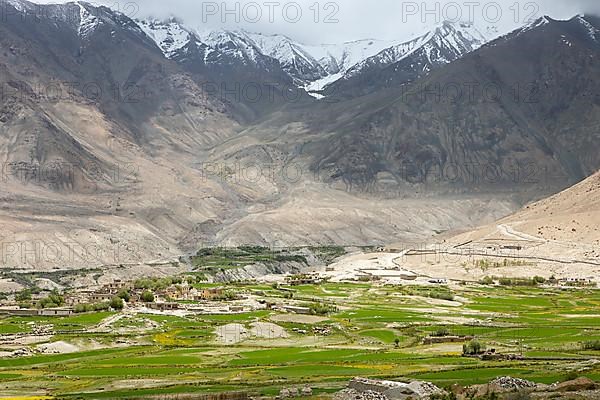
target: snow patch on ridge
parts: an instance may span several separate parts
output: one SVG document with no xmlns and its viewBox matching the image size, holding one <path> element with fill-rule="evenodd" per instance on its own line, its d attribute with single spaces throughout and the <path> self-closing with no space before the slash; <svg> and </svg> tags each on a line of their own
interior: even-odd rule
<svg viewBox="0 0 600 400">
<path fill-rule="evenodd" d="M 99 18 L 90 13 L 82 3 L 80 2 L 75 3 L 78 5 L 80 13 L 79 12 L 80 19 L 78 33 L 80 37 L 84 38 L 94 32 L 101 22 Z"/>
<path fill-rule="evenodd" d="M 519 31 L 520 34 L 534 29 L 545 25 L 550 23 L 549 19 L 545 16 L 532 21 L 522 28 Z"/>
<path fill-rule="evenodd" d="M 587 21 L 583 15 L 577 15 L 577 20 L 587 29 L 588 35 L 592 40 L 597 41 L 597 37 L 596 36 L 600 31 Z"/>
</svg>

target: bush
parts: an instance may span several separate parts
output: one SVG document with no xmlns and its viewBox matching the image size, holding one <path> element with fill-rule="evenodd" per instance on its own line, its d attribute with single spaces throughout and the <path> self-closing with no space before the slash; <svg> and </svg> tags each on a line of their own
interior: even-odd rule
<svg viewBox="0 0 600 400">
<path fill-rule="evenodd" d="M 463 354 L 466 355 L 475 355 L 483 353 L 485 350 L 485 346 L 480 343 L 479 341 L 475 340 L 471 340 L 471 341 L 463 345 Z"/>
<path fill-rule="evenodd" d="M 307 306 L 310 308 L 310 313 L 313 315 L 326 315 L 332 312 L 338 311 L 337 310 L 337 308 L 333 306 L 322 303 L 313 303 Z"/>
<path fill-rule="evenodd" d="M 176 284 L 179 285 L 183 283 L 183 278 L 181 277 L 175 277 L 170 280 L 172 280 L 172 284 Z"/>
<path fill-rule="evenodd" d="M 231 301 L 235 300 L 239 297 L 238 296 L 235 291 L 231 290 L 228 290 L 224 291 L 213 299 L 215 301 Z"/>
<path fill-rule="evenodd" d="M 431 298 L 445 300 L 449 301 L 453 301 L 454 297 L 452 293 L 448 291 L 434 290 L 429 293 L 429 297 Z"/>
<path fill-rule="evenodd" d="M 142 301 L 147 302 L 149 303 L 154 302 L 155 298 L 154 294 L 151 291 L 147 290 L 143 292 L 141 297 Z"/>
<path fill-rule="evenodd" d="M 493 285 L 494 283 L 493 277 L 487 276 L 480 281 L 481 284 L 486 285 Z"/>
<path fill-rule="evenodd" d="M 124 307 L 124 302 L 122 298 L 117 296 L 113 297 L 110 303 L 110 307 L 115 310 L 122 310 Z"/>
<path fill-rule="evenodd" d="M 103 302 L 105 303 L 98 303 L 93 305 L 94 309 L 94 311 L 105 311 L 109 310 L 110 306 L 111 305 L 107 302 Z"/>
<path fill-rule="evenodd" d="M 76 306 L 75 304 L 74 311 L 76 313 L 82 313 L 94 311 L 93 306 L 89 304 L 77 304 Z"/>
<path fill-rule="evenodd" d="M 432 336 L 437 337 L 445 337 L 450 335 L 450 333 L 448 329 L 446 328 L 438 328 L 432 335 Z"/>
<path fill-rule="evenodd" d="M 22 291 L 15 295 L 15 300 L 18 302 L 22 302 L 31 301 L 32 297 L 32 292 L 30 289 L 26 289 Z"/>
<path fill-rule="evenodd" d="M 128 290 L 127 289 L 123 289 L 117 294 L 118 298 L 119 298 L 127 302 L 131 301 L 130 300 L 130 294 Z"/>
<path fill-rule="evenodd" d="M 583 343 L 583 349 L 586 350 L 593 350 L 600 351 L 600 340 L 596 340 L 592 341 L 588 341 Z"/>
<path fill-rule="evenodd" d="M 580 377 L 580 374 L 577 372 L 579 371 L 569 371 L 565 376 L 564 381 L 569 381 L 574 380 Z"/>
</svg>

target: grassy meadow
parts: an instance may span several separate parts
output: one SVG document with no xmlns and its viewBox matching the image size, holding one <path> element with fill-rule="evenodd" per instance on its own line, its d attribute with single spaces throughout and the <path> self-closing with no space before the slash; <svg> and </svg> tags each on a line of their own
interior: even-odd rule
<svg viewBox="0 0 600 400">
<path fill-rule="evenodd" d="M 568 376 L 581 375 L 600 380 L 600 366 L 589 361 L 600 357 L 600 351 L 584 349 L 583 343 L 600 339 L 600 292 L 592 289 L 569 290 L 480 286 L 465 286 L 449 291 L 453 300 L 441 300 L 429 288 L 327 283 L 290 288 L 296 297 L 335 306 L 338 311 L 309 321 L 294 315 L 265 310 L 233 315 L 195 315 L 184 317 L 156 315 L 128 314 L 115 323 L 114 329 L 100 332 L 91 329 L 112 313 L 92 313 L 63 318 L 6 317 L 0 320 L 0 334 L 27 334 L 35 324 L 53 325 L 55 334 L 47 340 L 79 344 L 81 351 L 63 354 L 38 354 L 25 357 L 0 359 L 0 383 L 3 393 L 14 397 L 43 396 L 62 398 L 147 398 L 153 395 L 185 393 L 213 393 L 243 390 L 253 394 L 275 394 L 283 387 L 308 384 L 318 393 L 328 393 L 341 388 L 354 376 L 399 379 L 424 379 L 442 386 L 479 383 L 506 375 L 547 383 L 563 380 Z M 500 353 L 519 354 L 523 359 L 507 361 L 488 361 L 462 356 L 462 343 L 422 344 L 423 337 L 446 334 L 473 336 L 486 347 Z M 288 338 L 251 337 L 229 346 L 221 343 L 215 333 L 219 326 L 235 323 L 250 329 L 255 322 L 275 323 L 287 330 Z M 283 302 L 283 292 L 270 286 L 236 285 L 231 289 L 246 293 L 261 293 L 265 301 Z"/>
</svg>

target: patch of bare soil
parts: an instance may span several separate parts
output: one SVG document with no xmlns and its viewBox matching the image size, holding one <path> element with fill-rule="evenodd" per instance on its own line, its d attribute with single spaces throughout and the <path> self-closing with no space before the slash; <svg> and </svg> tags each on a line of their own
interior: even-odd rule
<svg viewBox="0 0 600 400">
<path fill-rule="evenodd" d="M 248 331 L 244 325 L 238 324 L 227 324 L 216 328 L 216 334 L 219 340 L 220 341 L 225 344 L 234 344 L 239 343 L 243 341 L 249 337 Z"/>
<path fill-rule="evenodd" d="M 285 329 L 280 326 L 276 324 L 263 322 L 257 322 L 251 324 L 250 334 L 255 337 L 259 338 L 274 339 L 287 338 L 289 336 Z"/>
</svg>

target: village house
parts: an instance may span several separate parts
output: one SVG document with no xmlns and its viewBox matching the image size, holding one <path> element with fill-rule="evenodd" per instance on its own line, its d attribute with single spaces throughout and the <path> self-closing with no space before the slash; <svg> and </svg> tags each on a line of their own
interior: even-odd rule
<svg viewBox="0 0 600 400">
<path fill-rule="evenodd" d="M 66 306 L 74 306 L 78 304 L 85 304 L 90 302 L 91 295 L 95 293 L 93 289 L 83 289 L 73 292 L 65 293 L 64 297 Z"/>
<path fill-rule="evenodd" d="M 131 283 L 124 282 L 120 280 L 116 280 L 112 282 L 104 285 L 103 286 L 101 290 L 101 291 L 105 293 L 115 294 L 115 295 L 119 292 L 124 289 L 130 290 L 132 287 Z"/>
<path fill-rule="evenodd" d="M 173 299 L 181 299 L 181 293 L 176 286 L 170 286 L 160 293 L 163 297 Z"/>
<path fill-rule="evenodd" d="M 199 291 L 194 300 L 200 300 L 211 301 L 216 299 L 222 296 L 224 292 L 223 288 L 210 288 L 206 289 L 203 289 Z"/>
<path fill-rule="evenodd" d="M 89 297 L 89 302 L 94 303 L 99 303 L 108 301 L 112 300 L 112 298 L 117 294 L 105 293 L 92 293 Z"/>
<path fill-rule="evenodd" d="M 193 297 L 191 297 L 191 293 L 194 289 L 186 283 L 181 284 L 172 285 L 160 293 L 163 297 L 178 300 L 193 300 Z"/>
</svg>

